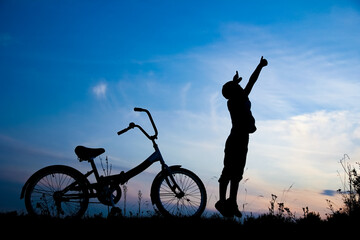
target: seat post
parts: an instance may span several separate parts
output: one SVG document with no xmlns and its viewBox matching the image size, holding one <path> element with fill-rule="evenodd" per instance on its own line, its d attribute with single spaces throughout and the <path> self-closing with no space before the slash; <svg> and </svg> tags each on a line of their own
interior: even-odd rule
<svg viewBox="0 0 360 240">
<path fill-rule="evenodd" d="M 92 158 L 89 160 L 87 161 L 89 161 L 94 172 L 95 177 L 98 182 L 99 180 L 99 174 L 96 166 L 94 162 L 94 159 Z"/>
</svg>

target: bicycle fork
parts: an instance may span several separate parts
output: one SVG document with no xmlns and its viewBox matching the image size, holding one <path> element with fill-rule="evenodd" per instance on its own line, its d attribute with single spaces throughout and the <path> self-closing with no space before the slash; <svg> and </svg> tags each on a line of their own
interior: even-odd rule
<svg viewBox="0 0 360 240">
<path fill-rule="evenodd" d="M 160 157 L 160 162 L 162 166 L 162 171 L 165 175 L 165 180 L 168 186 L 176 196 L 176 197 L 180 199 L 180 198 L 184 197 L 185 193 L 183 191 L 179 186 L 174 178 L 172 170 L 164 161 L 159 151 Z"/>
<path fill-rule="evenodd" d="M 171 169 L 169 169 L 169 173 L 168 173 L 166 178 L 165 179 L 166 182 L 169 187 L 173 192 L 178 199 L 181 199 L 185 194 L 181 188 L 179 187 L 172 174 Z"/>
</svg>

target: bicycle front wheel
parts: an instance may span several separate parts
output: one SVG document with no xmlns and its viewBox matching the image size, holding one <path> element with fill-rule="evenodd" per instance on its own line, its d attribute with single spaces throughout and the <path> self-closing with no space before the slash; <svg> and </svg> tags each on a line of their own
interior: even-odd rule
<svg viewBox="0 0 360 240">
<path fill-rule="evenodd" d="M 72 217 L 81 217 L 85 212 L 87 208 L 89 200 L 88 189 L 85 179 L 82 173 L 71 167 L 60 165 L 56 165 L 52 166 L 46 167 L 37 172 L 30 178 L 25 194 L 25 205 L 27 210 L 30 215 L 42 215 L 61 218 Z"/>
<path fill-rule="evenodd" d="M 152 184 L 151 193 L 151 198 L 153 203 L 162 215 L 170 217 L 199 217 L 205 209 L 207 200 L 206 190 L 200 178 L 195 174 L 189 170 L 178 167 L 171 169 L 172 175 L 170 176 L 164 171 L 157 176 Z"/>
</svg>

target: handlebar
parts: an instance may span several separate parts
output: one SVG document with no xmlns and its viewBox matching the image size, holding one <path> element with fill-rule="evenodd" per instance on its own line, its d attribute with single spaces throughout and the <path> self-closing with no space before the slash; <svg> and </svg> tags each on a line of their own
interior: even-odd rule
<svg viewBox="0 0 360 240">
<path fill-rule="evenodd" d="M 128 127 L 116 133 L 119 135 L 120 135 L 135 127 L 139 128 L 143 133 L 145 136 L 151 140 L 157 139 L 158 132 L 155 124 L 149 111 L 146 109 L 136 107 L 135 106 L 134 111 L 141 112 L 146 112 L 154 129 L 155 134 L 152 136 L 150 136 L 141 126 L 134 124 L 136 123 L 131 122 Z"/>
<path fill-rule="evenodd" d="M 141 108 L 135 107 L 134 110 L 135 111 L 141 112 L 144 111 L 148 111 L 148 110 Z"/>
</svg>

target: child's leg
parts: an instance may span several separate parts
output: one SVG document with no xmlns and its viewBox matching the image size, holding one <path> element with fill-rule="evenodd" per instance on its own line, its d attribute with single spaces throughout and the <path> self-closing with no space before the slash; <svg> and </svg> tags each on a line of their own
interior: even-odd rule
<svg viewBox="0 0 360 240">
<path fill-rule="evenodd" d="M 225 217 L 231 217 L 234 215 L 232 211 L 227 207 L 226 200 L 226 195 L 227 187 L 230 181 L 222 176 L 219 180 L 219 195 L 220 200 L 215 203 L 215 208 Z"/>
<path fill-rule="evenodd" d="M 223 180 L 219 181 L 219 201 L 225 201 L 226 199 L 226 193 L 229 182 L 229 180 Z"/>
<path fill-rule="evenodd" d="M 236 203 L 237 199 L 238 188 L 239 186 L 239 181 L 236 181 L 232 180 L 230 184 L 230 194 L 229 198 L 231 202 Z"/>
<path fill-rule="evenodd" d="M 227 203 L 229 207 L 234 215 L 235 216 L 240 218 L 242 217 L 242 213 L 239 211 L 237 203 L 237 196 L 239 184 L 239 181 L 235 180 L 231 180 L 230 187 L 230 196 Z"/>
</svg>

